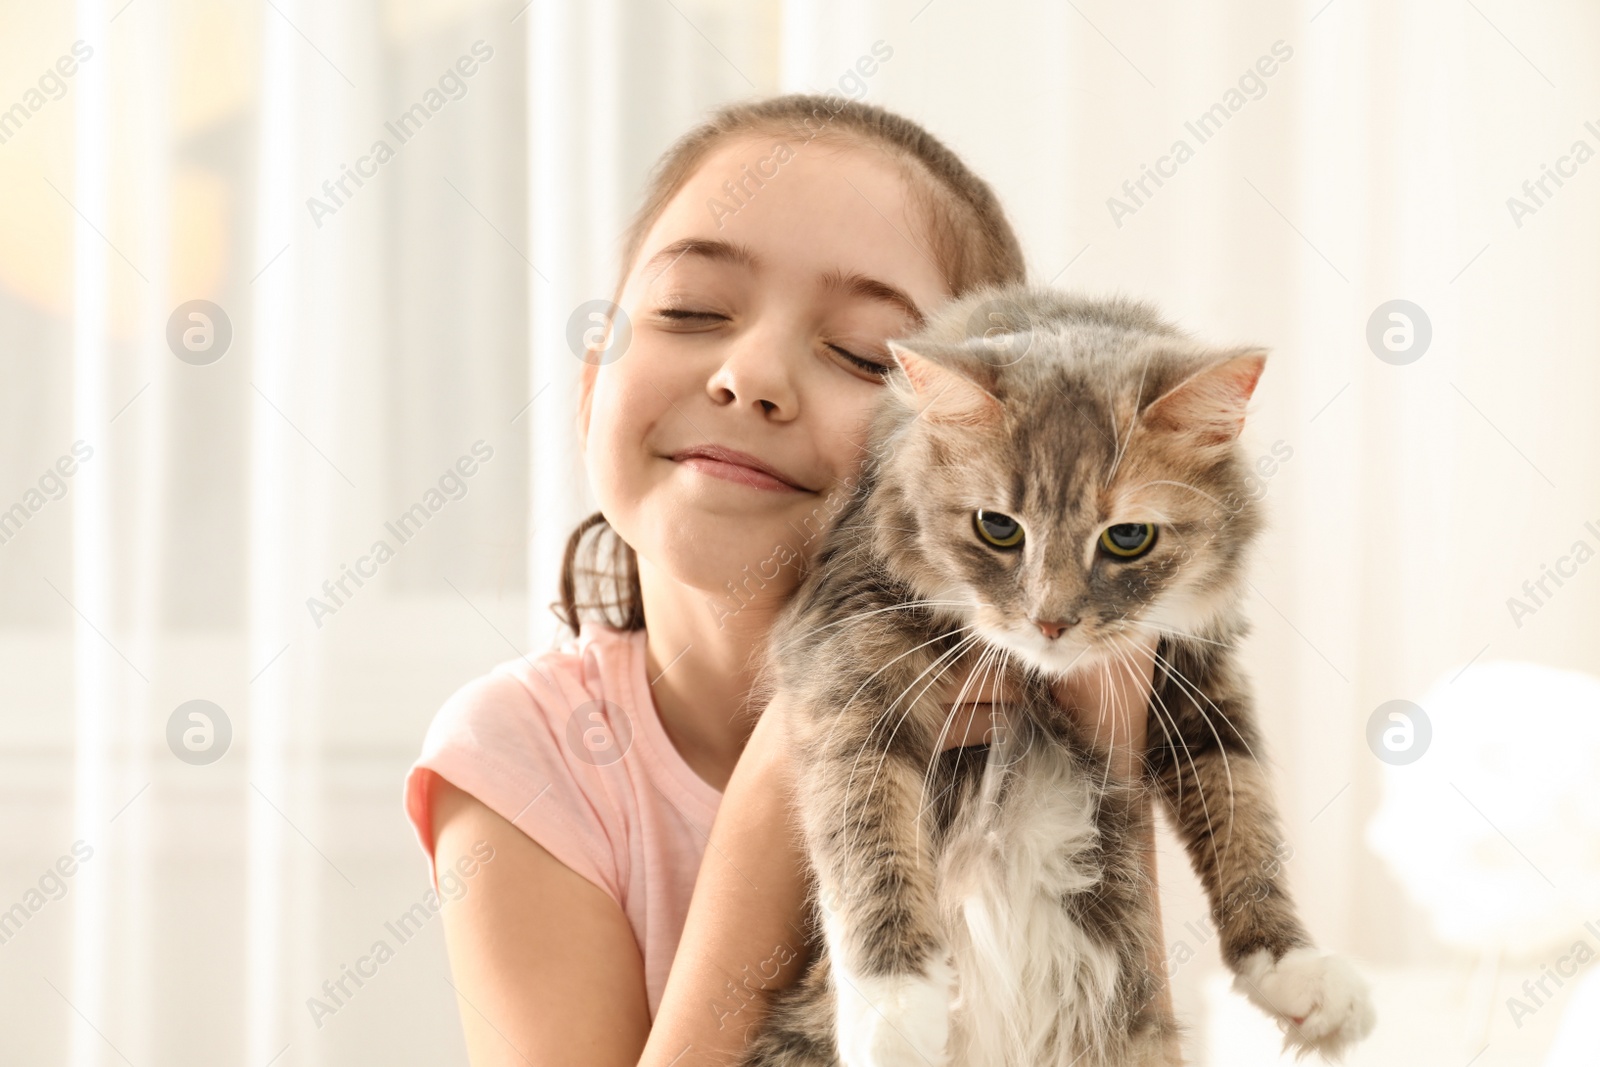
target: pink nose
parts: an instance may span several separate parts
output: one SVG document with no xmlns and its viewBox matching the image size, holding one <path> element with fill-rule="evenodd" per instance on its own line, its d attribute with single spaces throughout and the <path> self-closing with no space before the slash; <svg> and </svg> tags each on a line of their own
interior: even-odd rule
<svg viewBox="0 0 1600 1067">
<path fill-rule="evenodd" d="M 1075 616 L 1065 621 L 1048 621 L 1036 619 L 1034 620 L 1039 629 L 1048 640 L 1055 640 L 1064 632 L 1079 622 L 1079 618 Z"/>
</svg>

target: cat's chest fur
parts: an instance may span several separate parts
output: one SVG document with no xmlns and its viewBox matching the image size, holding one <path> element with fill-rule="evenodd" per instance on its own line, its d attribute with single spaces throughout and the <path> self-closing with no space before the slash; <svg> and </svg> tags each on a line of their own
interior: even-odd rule
<svg viewBox="0 0 1600 1067">
<path fill-rule="evenodd" d="M 949 819 L 937 860 L 937 899 L 959 985 L 950 1020 L 951 1062 L 977 1067 L 1023 1064 L 1067 1066 L 1086 1048 L 1099 1044 L 1092 1030 L 1105 1024 L 1115 993 L 1119 963 L 1116 950 L 1084 925 L 1088 915 L 1081 902 L 1092 899 L 1107 876 L 1101 806 L 1107 797 L 1101 781 L 1084 774 L 1084 760 L 1031 724 L 1025 722 L 988 748 L 983 769 Z"/>
</svg>

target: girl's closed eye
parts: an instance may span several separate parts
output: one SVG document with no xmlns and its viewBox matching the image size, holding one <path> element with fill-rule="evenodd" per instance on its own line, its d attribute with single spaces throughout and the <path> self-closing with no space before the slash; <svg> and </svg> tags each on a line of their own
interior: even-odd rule
<svg viewBox="0 0 1600 1067">
<path fill-rule="evenodd" d="M 828 342 L 825 347 L 853 368 L 878 379 L 886 377 L 894 368 L 886 353 L 880 354 L 873 351 L 870 345 L 862 346 L 838 342 Z M 707 310 L 688 304 L 677 304 L 656 308 L 652 315 L 676 328 L 700 326 L 711 327 L 730 320 L 730 316 L 720 312 Z M 881 358 L 871 358 L 857 353 L 864 348 Z"/>
<path fill-rule="evenodd" d="M 657 317 L 673 322 L 705 322 L 721 320 L 725 321 L 729 317 L 718 312 L 701 310 L 688 307 L 671 306 L 657 309 L 654 313 Z"/>
<path fill-rule="evenodd" d="M 880 378 L 886 377 L 893 370 L 893 363 L 886 361 L 878 361 L 858 355 L 852 350 L 837 343 L 829 343 L 827 347 L 833 352 L 868 374 Z"/>
</svg>

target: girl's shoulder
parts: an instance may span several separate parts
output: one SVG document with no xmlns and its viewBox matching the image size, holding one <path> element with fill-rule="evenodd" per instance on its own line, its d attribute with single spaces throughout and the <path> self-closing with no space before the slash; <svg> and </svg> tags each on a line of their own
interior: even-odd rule
<svg viewBox="0 0 1600 1067">
<path fill-rule="evenodd" d="M 471 795 L 535 839 L 560 860 L 620 901 L 626 877 L 613 844 L 626 838 L 630 817 L 625 756 L 649 692 L 638 692 L 643 673 L 643 631 L 626 631 L 587 622 L 578 635 L 542 653 L 513 657 L 457 688 L 436 712 L 405 785 L 405 809 L 431 866 L 433 835 L 431 823 L 432 792 L 441 777 Z"/>
<path fill-rule="evenodd" d="M 632 713 L 639 700 L 649 695 L 637 692 L 636 675 L 642 668 L 644 631 L 622 630 L 587 622 L 579 634 L 541 653 L 520 655 L 502 662 L 484 674 L 463 684 L 439 707 L 423 747 L 463 731 L 495 734 L 510 730 L 524 730 L 539 722 L 564 730 L 572 719 L 609 705 Z"/>
</svg>

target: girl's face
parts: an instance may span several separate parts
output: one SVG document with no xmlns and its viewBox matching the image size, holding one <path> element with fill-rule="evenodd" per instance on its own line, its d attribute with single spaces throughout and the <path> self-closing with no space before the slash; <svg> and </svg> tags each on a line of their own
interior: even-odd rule
<svg viewBox="0 0 1600 1067">
<path fill-rule="evenodd" d="M 639 555 L 642 568 L 657 567 L 673 579 L 739 607 L 726 585 L 733 581 L 741 599 L 766 599 L 791 591 L 799 576 L 789 553 L 810 556 L 842 502 L 828 492 L 860 470 L 868 423 L 893 362 L 884 341 L 910 332 L 948 293 L 898 169 L 880 152 L 816 142 L 777 150 L 777 136 L 733 139 L 709 155 L 655 221 L 630 272 L 621 303 L 633 333 L 623 355 L 597 369 L 584 445 L 590 483 L 609 524 Z M 699 448 L 743 453 L 732 462 L 685 454 Z M 741 464 L 752 462 L 774 473 L 760 474 Z"/>
</svg>

